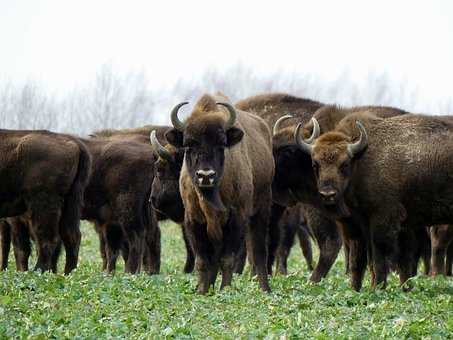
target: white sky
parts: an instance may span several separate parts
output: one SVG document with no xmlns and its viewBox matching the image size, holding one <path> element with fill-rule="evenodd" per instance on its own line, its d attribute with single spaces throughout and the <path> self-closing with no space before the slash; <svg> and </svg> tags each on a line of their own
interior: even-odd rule
<svg viewBox="0 0 453 340">
<path fill-rule="evenodd" d="M 247 0 L 213 1 L 184 1 L 166 0 L 162 1 L 64 0 L 0 0 L 0 76 L 15 80 L 37 79 L 52 89 L 70 88 L 92 80 L 96 71 L 105 63 L 113 63 L 115 70 L 126 71 L 145 69 L 154 87 L 173 84 L 178 78 L 194 78 L 207 67 L 225 68 L 241 61 L 262 73 L 272 73 L 279 70 L 314 73 L 329 81 L 334 79 L 347 68 L 351 73 L 351 77 L 359 82 L 370 72 L 387 72 L 396 78 L 406 79 L 426 96 L 451 97 L 453 76 L 453 1 L 299 1 L 251 1 Z"/>
</svg>

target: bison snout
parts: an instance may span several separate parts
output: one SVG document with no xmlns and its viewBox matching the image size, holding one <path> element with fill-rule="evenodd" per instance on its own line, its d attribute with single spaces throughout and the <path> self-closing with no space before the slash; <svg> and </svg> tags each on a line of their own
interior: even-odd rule
<svg viewBox="0 0 453 340">
<path fill-rule="evenodd" d="M 337 195 L 337 193 L 335 190 L 331 189 L 326 189 L 328 190 L 320 190 L 319 192 L 321 196 L 322 199 L 327 203 L 335 203 Z"/>
<path fill-rule="evenodd" d="M 198 186 L 203 187 L 210 187 L 214 186 L 215 176 L 216 178 L 216 173 L 214 170 L 210 169 L 211 170 L 199 170 L 196 172 L 196 176 L 198 184 Z"/>
</svg>

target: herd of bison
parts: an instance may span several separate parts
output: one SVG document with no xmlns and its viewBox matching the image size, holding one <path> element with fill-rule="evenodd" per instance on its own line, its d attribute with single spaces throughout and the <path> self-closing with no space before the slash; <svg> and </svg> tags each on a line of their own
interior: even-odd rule
<svg viewBox="0 0 453 340">
<path fill-rule="evenodd" d="M 1 269 L 6 269 L 12 244 L 17 270 L 27 271 L 32 240 L 37 253 L 36 270 L 56 272 L 59 255 L 63 246 L 66 254 L 65 273 L 69 274 L 77 265 L 81 236 L 80 219 L 91 221 L 98 235 L 103 271 L 114 272 L 118 256 L 123 256 L 127 273 L 159 273 L 161 248 L 159 221 L 169 219 L 181 225 L 187 255 L 183 272 L 190 273 L 195 269 L 198 275 L 197 291 L 203 295 L 215 284 L 217 273 L 221 272 L 221 289 L 231 284 L 234 273 L 241 274 L 247 261 L 262 290 L 270 292 L 269 277 L 274 270 L 286 275 L 288 255 L 297 235 L 314 283 L 327 276 L 343 245 L 347 272 L 353 289 L 360 290 L 368 266 L 373 287 L 385 287 L 389 271 L 395 271 L 404 289 L 411 289 L 408 280 L 417 274 L 419 262 L 423 260 L 425 275 L 452 275 L 453 245 L 453 117 L 412 114 L 393 107 L 369 106 L 346 108 L 279 93 L 259 95 L 233 103 L 221 93 L 201 96 L 186 120 L 177 115 L 186 102 L 176 105 L 170 113 L 172 126 L 147 126 L 129 129 L 96 131 L 86 138 L 46 131 L 0 130 L 0 225 Z M 314 239 L 319 247 L 319 259 L 314 267 L 310 239 Z"/>
</svg>

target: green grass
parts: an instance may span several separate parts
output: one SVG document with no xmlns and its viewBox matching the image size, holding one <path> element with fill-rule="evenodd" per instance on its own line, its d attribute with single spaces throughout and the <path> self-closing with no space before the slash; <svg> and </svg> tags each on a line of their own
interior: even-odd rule
<svg viewBox="0 0 453 340">
<path fill-rule="evenodd" d="M 0 274 L 0 338 L 14 337 L 39 339 L 54 338 L 215 338 L 315 338 L 319 339 L 340 338 L 453 338 L 453 279 L 418 277 L 414 279 L 415 289 L 409 293 L 403 293 L 398 287 L 398 280 L 392 276 L 388 290 L 383 291 L 371 291 L 368 280 L 362 292 L 356 293 L 349 288 L 347 279 L 343 272 L 343 263 L 340 258 L 326 279 L 316 286 L 307 282 L 309 274 L 298 247 L 294 247 L 290 260 L 290 275 L 286 277 L 276 276 L 270 281 L 274 292 L 266 295 L 260 291 L 256 282 L 249 280 L 249 274 L 235 277 L 233 286 L 221 292 L 217 290 L 206 297 L 195 294 L 196 276 L 181 274 L 185 255 L 179 228 L 171 223 L 162 226 L 163 235 L 162 274 L 150 277 L 144 274 L 134 276 L 122 274 L 122 263 L 116 275 L 110 276 L 100 273 L 100 260 L 96 235 L 90 226 L 84 225 L 82 231 L 84 235 L 79 268 L 67 278 L 61 275 L 29 273 L 17 273 L 11 269 Z"/>
</svg>

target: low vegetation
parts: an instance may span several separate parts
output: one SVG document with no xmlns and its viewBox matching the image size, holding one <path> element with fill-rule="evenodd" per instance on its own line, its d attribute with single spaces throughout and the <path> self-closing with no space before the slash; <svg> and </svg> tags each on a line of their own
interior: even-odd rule
<svg viewBox="0 0 453 340">
<path fill-rule="evenodd" d="M 163 237 L 163 265 L 160 275 L 150 277 L 144 274 L 135 276 L 123 274 L 121 266 L 114 277 L 101 273 L 97 239 L 92 227 L 87 224 L 83 225 L 83 240 L 79 267 L 69 276 L 33 273 L 15 273 L 13 261 L 8 271 L 0 273 L 0 338 L 84 338 L 154 338 L 158 337 L 179 338 L 236 338 L 240 337 L 299 338 L 313 337 L 318 339 L 339 338 L 450 338 L 453 333 L 453 281 L 450 277 L 433 279 L 421 276 L 414 279 L 415 290 L 404 294 L 398 287 L 397 277 L 392 276 L 388 290 L 371 291 L 368 280 L 360 293 L 352 291 L 344 274 L 343 260 L 338 260 L 326 279 L 316 286 L 307 282 L 309 274 L 298 247 L 294 247 L 290 260 L 288 277 L 277 276 L 271 279 L 272 294 L 262 294 L 256 282 L 250 282 L 249 273 L 234 279 L 232 286 L 221 292 L 217 290 L 205 296 L 195 294 L 196 276 L 182 274 L 185 253 L 178 226 L 169 223 L 162 225 Z"/>
</svg>

